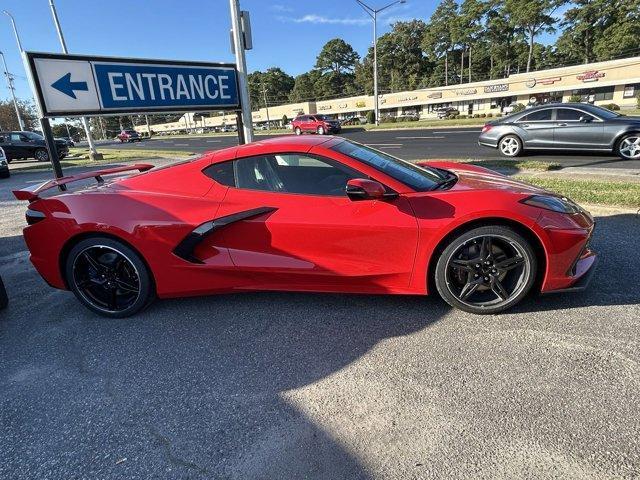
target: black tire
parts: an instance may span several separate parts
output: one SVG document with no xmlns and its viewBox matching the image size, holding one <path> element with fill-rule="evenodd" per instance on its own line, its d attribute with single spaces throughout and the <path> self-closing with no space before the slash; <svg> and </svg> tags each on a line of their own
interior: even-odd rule
<svg viewBox="0 0 640 480">
<path fill-rule="evenodd" d="M 49 155 L 46 149 L 44 148 L 39 148 L 34 151 L 34 158 L 39 162 L 45 162 L 49 161 Z"/>
<path fill-rule="evenodd" d="M 8 298 L 1 276 L 0 279 L 0 309 L 3 309 L 7 307 L 8 303 Z"/>
<path fill-rule="evenodd" d="M 7 170 L 7 171 L 0 173 L 0 178 L 10 178 L 10 170 Z"/>
<path fill-rule="evenodd" d="M 294 131 L 296 135 L 301 135 L 302 133 L 301 129 L 299 127 L 295 127 Z"/>
<path fill-rule="evenodd" d="M 640 133 L 631 133 L 623 136 L 618 142 L 616 146 L 615 154 L 624 160 L 635 160 L 640 159 Z"/>
<path fill-rule="evenodd" d="M 473 314 L 493 314 L 509 309 L 521 301 L 530 291 L 535 281 L 537 273 L 537 261 L 536 256 L 528 240 L 511 228 L 503 226 L 485 226 L 472 229 L 463 233 L 450 241 L 438 259 L 435 271 L 435 283 L 438 291 L 443 299 L 452 306 Z"/>
<path fill-rule="evenodd" d="M 498 143 L 498 149 L 501 155 L 508 157 L 513 158 L 520 156 L 523 152 L 523 142 L 518 136 L 513 134 L 503 136 Z"/>
<path fill-rule="evenodd" d="M 133 315 L 148 306 L 155 298 L 155 288 L 149 271 L 139 254 L 123 243 L 113 239 L 104 237 L 91 237 L 77 243 L 70 251 L 65 262 L 65 272 L 67 283 L 80 302 L 95 313 L 110 318 L 123 318 Z"/>
<path fill-rule="evenodd" d="M 324 135 L 326 132 L 324 128 L 325 127 L 319 126 L 317 128 L 317 134 L 320 135 Z"/>
</svg>

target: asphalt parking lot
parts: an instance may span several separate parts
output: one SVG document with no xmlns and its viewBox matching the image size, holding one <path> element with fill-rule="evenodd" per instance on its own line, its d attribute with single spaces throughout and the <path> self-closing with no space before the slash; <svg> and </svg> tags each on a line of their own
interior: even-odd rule
<svg viewBox="0 0 640 480">
<path fill-rule="evenodd" d="M 445 128 L 439 129 L 418 129 L 370 131 L 345 129 L 340 135 L 358 142 L 363 143 L 408 160 L 450 158 L 471 159 L 503 159 L 496 149 L 482 147 L 477 144 L 480 128 L 475 127 L 455 128 Z M 237 136 L 232 135 L 186 137 L 158 136 L 142 142 L 128 143 L 112 142 L 100 148 L 156 149 L 201 152 L 218 149 L 237 144 Z M 579 153 L 568 151 L 536 151 L 532 151 L 520 158 L 560 163 L 564 167 L 574 167 L 620 169 L 640 169 L 640 160 L 624 161 L 615 156 L 598 153 Z M 269 137 L 269 135 L 256 135 L 256 140 Z"/>
<path fill-rule="evenodd" d="M 515 310 L 499 316 L 475 316 L 450 309 L 437 298 L 270 293 L 227 295 L 158 302 L 136 318 L 114 321 L 95 316 L 79 305 L 70 293 L 50 289 L 30 265 L 21 232 L 26 204 L 12 200 L 10 188 L 47 179 L 48 173 L 21 173 L 0 184 L 0 271 L 8 290 L 11 306 L 0 314 L 0 479 L 111 478 L 356 479 L 487 478 L 635 478 L 640 477 L 640 258 L 639 254 L 640 218 L 632 212 L 598 212 L 594 248 L 600 252 L 600 264 L 588 292 L 533 297 Z"/>
</svg>

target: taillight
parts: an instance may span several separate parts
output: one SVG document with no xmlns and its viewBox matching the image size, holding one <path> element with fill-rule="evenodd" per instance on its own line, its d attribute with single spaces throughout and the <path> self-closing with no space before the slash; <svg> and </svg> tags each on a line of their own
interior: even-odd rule
<svg viewBox="0 0 640 480">
<path fill-rule="evenodd" d="M 45 219 L 46 217 L 44 213 L 36 210 L 28 209 L 27 210 L 25 216 L 28 225 L 32 225 L 39 222 L 40 221 Z"/>
<path fill-rule="evenodd" d="M 485 124 L 482 129 L 482 133 L 485 133 L 492 129 L 493 126 L 490 124 Z"/>
</svg>

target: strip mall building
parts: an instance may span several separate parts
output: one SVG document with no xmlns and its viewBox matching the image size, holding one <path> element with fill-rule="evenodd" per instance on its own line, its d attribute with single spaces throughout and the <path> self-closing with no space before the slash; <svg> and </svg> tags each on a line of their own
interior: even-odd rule
<svg viewBox="0 0 640 480">
<path fill-rule="evenodd" d="M 507 78 L 409 91 L 383 94 L 378 98 L 381 116 L 417 115 L 422 119 L 434 118 L 436 110 L 442 107 L 455 107 L 463 114 L 500 113 L 504 107 L 512 103 L 537 104 L 552 102 L 566 102 L 574 95 L 580 96 L 583 101 L 599 105 L 615 103 L 622 109 L 637 107 L 637 97 L 640 93 L 640 57 L 629 58 L 511 75 Z M 342 120 L 363 115 L 374 108 L 373 96 L 362 96 L 282 105 L 263 108 L 252 113 L 254 125 L 266 124 L 268 120 L 274 124 L 281 125 L 283 116 L 291 119 L 300 114 L 323 114 Z M 155 133 L 206 129 L 235 124 L 235 115 L 223 115 L 199 118 L 192 113 L 186 113 L 178 122 L 151 125 Z M 138 131 L 146 132 L 146 126 L 139 126 Z"/>
</svg>

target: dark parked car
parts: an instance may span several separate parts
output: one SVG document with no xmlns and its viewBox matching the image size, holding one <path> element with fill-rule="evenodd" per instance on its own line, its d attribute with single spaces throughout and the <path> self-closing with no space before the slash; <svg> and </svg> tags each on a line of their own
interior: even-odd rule
<svg viewBox="0 0 640 480">
<path fill-rule="evenodd" d="M 8 304 L 8 298 L 1 276 L 0 278 L 0 309 L 4 309 Z"/>
<path fill-rule="evenodd" d="M 134 130 L 122 130 L 117 136 L 117 137 L 122 143 L 127 142 L 142 141 L 142 138 L 138 132 Z"/>
<path fill-rule="evenodd" d="M 640 159 L 640 117 L 627 116 L 593 105 L 578 103 L 567 103 L 541 106 L 528 109 L 488 123 L 483 128 L 478 143 L 484 146 L 498 148 L 501 154 L 510 157 L 518 156 L 527 150 L 567 150 L 612 152 L 624 159 Z"/>
<path fill-rule="evenodd" d="M 34 132 L 18 131 L 0 132 L 0 146 L 4 151 L 8 162 L 17 159 L 22 159 L 33 158 L 39 161 L 44 162 L 49 161 L 49 156 L 44 138 L 40 135 Z M 68 155 L 69 150 L 65 142 L 59 140 L 55 140 L 59 158 L 61 159 Z"/>
<path fill-rule="evenodd" d="M 321 135 L 329 133 L 339 133 L 341 130 L 341 125 L 340 121 L 332 119 L 324 115 L 301 115 L 292 120 L 292 126 L 295 133 L 299 135 L 305 132 L 314 133 Z"/>
<path fill-rule="evenodd" d="M 74 147 L 75 145 L 75 143 L 72 138 L 68 137 L 60 137 L 55 139 L 57 141 L 59 140 L 65 142 L 65 144 L 69 147 Z"/>
<path fill-rule="evenodd" d="M 9 178 L 10 176 L 10 171 L 8 166 L 8 162 L 5 155 L 4 151 L 1 147 L 0 150 L 0 178 Z"/>
</svg>

